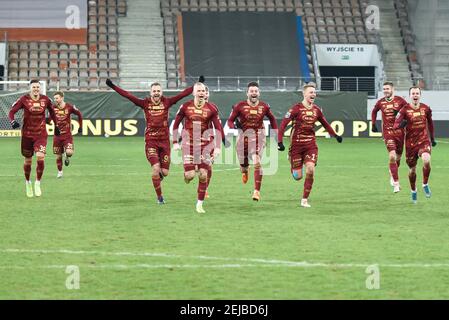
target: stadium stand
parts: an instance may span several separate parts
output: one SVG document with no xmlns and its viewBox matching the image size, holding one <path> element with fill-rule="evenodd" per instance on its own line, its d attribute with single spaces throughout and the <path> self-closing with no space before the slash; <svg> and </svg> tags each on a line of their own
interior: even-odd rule
<svg viewBox="0 0 449 320">
<path fill-rule="evenodd" d="M 118 80 L 118 49 L 117 16 L 126 14 L 126 0 L 89 0 L 88 5 L 88 38 L 86 44 L 73 44 L 50 42 L 23 42 L 9 41 L 9 50 L 8 81 L 26 80 L 37 77 L 48 82 L 48 89 L 56 89 L 59 82 L 59 88 L 65 90 L 77 90 L 81 89 L 95 90 L 107 88 L 104 81 L 108 78 Z"/>
<path fill-rule="evenodd" d="M 418 59 L 417 49 L 414 36 L 409 22 L 408 8 L 406 0 L 395 0 L 395 8 L 399 18 L 400 31 L 403 38 L 403 41 L 409 65 L 409 69 L 411 70 L 412 79 L 415 83 L 420 85 L 424 88 L 425 86 L 421 64 Z"/>
<path fill-rule="evenodd" d="M 166 74 L 165 57 L 166 53 L 164 47 L 163 20 L 159 1 L 135 0 L 127 2 L 127 15 L 118 19 L 119 44 L 120 80 L 120 85 L 126 89 L 147 89 L 149 84 L 153 82 L 159 82 L 164 88 L 166 85 Z"/>
<path fill-rule="evenodd" d="M 407 79 L 402 83 L 404 88 L 412 84 L 412 79 L 422 79 L 423 74 L 418 51 L 407 8 L 408 0 L 374 0 L 369 2 L 364 0 L 160 0 L 160 7 L 162 18 L 165 53 L 160 58 L 165 61 L 154 65 L 163 65 L 163 70 L 155 76 L 160 81 L 166 77 L 166 87 L 172 89 L 184 86 L 179 81 L 180 60 L 178 30 L 178 14 L 188 11 L 198 12 L 293 12 L 303 17 L 302 21 L 310 76 L 314 78 L 313 56 L 312 47 L 314 43 L 337 43 L 376 44 L 380 46 L 385 67 L 385 77 L 392 80 Z M 91 90 L 106 89 L 105 81 L 108 77 L 130 88 L 139 88 L 136 82 L 129 79 L 155 80 L 134 72 L 139 69 L 132 66 L 134 62 L 142 64 L 142 58 L 132 61 L 125 57 L 136 53 L 128 48 L 126 28 L 119 39 L 119 21 L 132 21 L 125 18 L 133 4 L 124 0 L 88 0 L 88 32 L 86 44 L 73 44 L 57 42 L 37 42 L 9 41 L 8 80 L 27 80 L 32 77 L 38 77 L 47 81 L 49 89 L 54 89 L 59 83 L 59 88 L 65 90 Z M 376 4 L 381 8 L 381 12 L 393 25 L 384 26 L 385 30 L 371 31 L 364 26 L 367 15 L 365 9 L 370 4 Z M 443 32 L 438 38 L 439 47 L 437 51 L 441 53 L 435 60 L 434 70 L 442 77 L 447 74 L 446 58 L 449 54 L 446 50 L 448 40 Z M 445 16 L 439 15 L 441 24 L 445 23 Z M 148 73 L 155 73 L 154 69 L 149 69 Z M 393 38 L 392 27 L 395 32 Z"/>
<path fill-rule="evenodd" d="M 366 2 L 357 0 L 245 0 L 199 0 L 161 0 L 161 7 L 164 20 L 164 28 L 168 84 L 169 88 L 176 88 L 178 84 L 179 57 L 178 36 L 178 14 L 187 11 L 198 11 L 203 12 L 212 11 L 229 12 L 238 11 L 261 12 L 294 12 L 298 15 L 303 16 L 302 22 L 304 31 L 309 70 L 312 78 L 314 77 L 314 72 L 312 56 L 312 43 L 366 43 L 377 44 L 379 40 L 377 32 L 368 30 L 364 25 Z"/>
</svg>

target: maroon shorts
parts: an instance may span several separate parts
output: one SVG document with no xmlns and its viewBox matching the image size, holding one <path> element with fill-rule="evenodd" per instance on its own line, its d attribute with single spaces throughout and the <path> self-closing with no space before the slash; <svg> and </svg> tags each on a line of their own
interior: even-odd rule
<svg viewBox="0 0 449 320">
<path fill-rule="evenodd" d="M 256 132 L 252 130 L 239 135 L 236 146 L 238 159 L 241 166 L 246 167 L 249 163 L 249 158 L 252 158 L 253 155 L 261 155 L 265 146 L 266 142 L 265 130 L 260 130 Z"/>
<path fill-rule="evenodd" d="M 212 164 L 213 160 L 213 152 L 214 146 L 213 142 L 206 145 L 197 146 L 194 148 L 192 144 L 183 140 L 182 145 L 182 152 L 184 171 L 192 171 L 198 169 L 204 169 L 209 170 Z"/>
<path fill-rule="evenodd" d="M 170 147 L 170 142 L 168 138 L 163 140 L 146 140 L 145 151 L 147 159 L 152 166 L 158 163 L 160 163 L 161 168 L 169 170 L 170 164 L 170 156 L 171 152 Z"/>
<path fill-rule="evenodd" d="M 66 149 L 74 150 L 73 138 L 71 134 L 66 136 L 54 136 L 53 139 L 53 153 L 59 155 L 63 154 Z"/>
<path fill-rule="evenodd" d="M 21 152 L 23 156 L 28 158 L 33 157 L 34 153 L 41 152 L 45 154 L 46 153 L 47 137 L 47 136 L 32 137 L 28 137 L 22 136 L 21 141 Z"/>
<path fill-rule="evenodd" d="M 316 166 L 318 158 L 318 147 L 315 145 L 305 145 L 300 144 L 292 143 L 289 149 L 289 157 L 291 165 L 291 170 L 301 169 L 306 162 L 313 162 Z"/>
<path fill-rule="evenodd" d="M 427 153 L 431 154 L 431 146 L 429 142 L 423 142 L 423 143 L 416 145 L 412 146 L 408 144 L 407 143 L 406 150 L 406 162 L 409 167 L 414 167 L 417 165 L 417 161 L 418 159 L 423 153 Z"/>
<path fill-rule="evenodd" d="M 395 151 L 397 155 L 401 155 L 403 153 L 404 143 L 404 135 L 398 134 L 392 135 L 384 134 L 384 141 L 388 152 Z"/>
</svg>

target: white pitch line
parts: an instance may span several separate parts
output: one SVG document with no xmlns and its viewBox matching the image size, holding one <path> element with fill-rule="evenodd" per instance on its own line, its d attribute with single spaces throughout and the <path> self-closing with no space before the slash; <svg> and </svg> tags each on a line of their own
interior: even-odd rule
<svg viewBox="0 0 449 320">
<path fill-rule="evenodd" d="M 136 252 L 116 252 L 94 251 L 71 250 L 63 249 L 56 250 L 32 249 L 0 249 L 0 253 L 18 253 L 55 254 L 88 255 L 121 256 L 148 257 L 180 258 L 187 259 L 211 260 L 230 261 L 236 261 L 247 262 L 244 264 L 222 264 L 218 265 L 198 264 L 136 264 L 132 265 L 128 264 L 98 265 L 85 265 L 85 267 L 92 268 L 122 268 L 126 269 L 131 268 L 233 268 L 256 267 L 286 267 L 309 268 L 319 267 L 326 268 L 365 268 L 369 266 L 376 265 L 380 267 L 393 268 L 449 268 L 449 263 L 381 263 L 338 263 L 320 262 L 292 261 L 256 258 L 242 258 L 220 257 L 206 256 L 202 255 L 196 256 L 189 256 L 164 253 Z M 0 269 L 16 268 L 22 268 L 21 266 L 0 266 Z M 67 266 L 53 266 L 40 266 L 43 268 L 62 268 Z M 24 266 L 24 268 L 31 268 L 35 266 Z"/>
</svg>

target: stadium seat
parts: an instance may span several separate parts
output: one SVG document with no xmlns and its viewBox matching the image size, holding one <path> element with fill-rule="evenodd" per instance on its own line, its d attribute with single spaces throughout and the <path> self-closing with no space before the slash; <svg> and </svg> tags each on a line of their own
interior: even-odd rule
<svg viewBox="0 0 449 320">
<path fill-rule="evenodd" d="M 18 79 L 18 71 L 16 70 L 11 70 L 11 68 L 8 72 L 8 76 L 10 80 L 15 81 Z"/>
<path fill-rule="evenodd" d="M 9 42 L 9 50 L 12 51 L 16 51 L 16 53 L 19 49 L 19 46 L 17 42 Z"/>
<path fill-rule="evenodd" d="M 247 9 L 245 0 L 236 0 L 236 4 L 238 12 L 239 11 L 246 11 Z"/>
<path fill-rule="evenodd" d="M 339 35 L 338 36 L 338 42 L 341 43 L 347 43 L 349 42 L 348 39 L 347 35 L 343 34 Z"/>
<path fill-rule="evenodd" d="M 79 86 L 81 90 L 85 90 L 88 89 L 89 85 L 88 80 L 84 78 L 81 78 L 80 76 L 79 82 Z"/>
<path fill-rule="evenodd" d="M 289 11 L 290 12 L 294 10 L 295 6 L 293 2 L 293 0 L 285 0 L 285 5 L 286 11 Z"/>
<path fill-rule="evenodd" d="M 226 0 L 218 0 L 218 10 L 222 12 L 225 11 L 227 11 L 227 4 Z"/>
<path fill-rule="evenodd" d="M 275 11 L 276 7 L 274 1 L 275 0 L 266 0 L 266 11 L 272 12 Z"/>
<path fill-rule="evenodd" d="M 88 76 L 88 70 L 86 69 L 80 69 L 79 73 L 79 77 L 82 78 L 88 78 L 89 74 Z"/>
<path fill-rule="evenodd" d="M 96 77 L 91 77 L 93 78 L 89 78 L 89 89 L 98 89 L 98 78 Z"/>
<path fill-rule="evenodd" d="M 354 44 L 356 44 L 358 41 L 356 37 L 357 36 L 352 35 L 348 35 L 348 42 Z"/>
<path fill-rule="evenodd" d="M 48 88 L 50 90 L 54 90 L 52 91 L 56 90 L 58 83 L 57 76 L 55 77 L 51 77 L 49 81 Z"/>
</svg>

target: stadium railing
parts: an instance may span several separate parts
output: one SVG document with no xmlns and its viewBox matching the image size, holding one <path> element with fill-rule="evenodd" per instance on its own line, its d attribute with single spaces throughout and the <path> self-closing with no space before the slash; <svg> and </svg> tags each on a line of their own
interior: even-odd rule
<svg viewBox="0 0 449 320">
<path fill-rule="evenodd" d="M 300 90 L 305 83 L 312 82 L 322 84 L 320 90 L 333 91 L 338 90 L 336 77 L 321 77 L 320 82 L 316 82 L 316 78 L 295 77 L 281 76 L 207 76 L 207 84 L 210 89 L 214 91 L 245 91 L 249 82 L 254 81 L 258 81 L 261 90 L 276 91 L 283 91 Z M 178 77 L 178 86 L 183 86 L 183 83 L 180 77 Z M 190 77 L 192 81 L 193 81 L 199 77 Z"/>
</svg>

